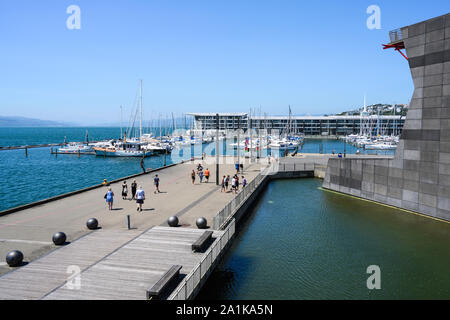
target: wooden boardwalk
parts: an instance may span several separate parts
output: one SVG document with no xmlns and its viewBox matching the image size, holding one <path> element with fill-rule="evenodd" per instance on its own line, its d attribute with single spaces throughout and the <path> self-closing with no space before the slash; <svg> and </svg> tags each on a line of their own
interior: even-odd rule
<svg viewBox="0 0 450 320">
<path fill-rule="evenodd" d="M 23 267 L 8 273 L 0 277 L 0 299 L 38 299 L 61 300 L 96 300 L 103 299 L 114 300 L 119 299 L 136 300 L 146 299 L 146 290 L 153 286 L 172 265 L 183 265 L 180 274 L 180 279 L 190 273 L 200 262 L 204 253 L 193 253 L 190 246 L 203 234 L 204 230 L 185 228 L 154 227 L 144 232 L 117 230 L 100 230 L 93 232 L 66 246 L 59 248 Z M 68 278 L 72 275 L 67 269 L 71 266 L 77 266 L 81 272 L 79 276 L 79 289 L 67 285 L 67 280 L 71 284 L 77 282 Z M 214 231 L 213 238 L 221 237 L 222 231 Z"/>
<path fill-rule="evenodd" d="M 136 202 L 128 199 L 123 201 L 120 195 L 122 181 L 115 182 L 110 185 L 115 194 L 114 210 L 108 211 L 104 197 L 107 187 L 102 187 L 66 197 L 0 217 L 0 274 L 12 271 L 5 263 L 6 254 L 12 250 L 21 250 L 24 255 L 24 261 L 30 262 L 55 249 L 51 239 L 55 232 L 65 232 L 68 240 L 73 241 L 89 232 L 86 226 L 86 221 L 90 218 L 96 217 L 103 230 L 127 230 L 127 215 L 130 215 L 131 228 L 142 232 L 153 226 L 167 225 L 167 219 L 174 215 L 178 216 L 180 225 L 187 227 L 196 228 L 195 222 L 197 218 L 204 217 L 208 220 L 208 224 L 212 227 L 214 216 L 231 200 L 237 196 L 233 192 L 221 193 L 220 188 L 215 182 L 215 165 L 211 165 L 212 158 L 207 161 L 196 161 L 172 166 L 161 170 L 157 172 L 136 177 L 137 183 L 143 187 L 146 193 L 146 198 L 143 212 L 136 211 Z M 200 183 L 198 177 L 193 185 L 189 174 L 200 162 L 211 171 L 211 178 L 209 183 Z M 245 167 L 245 176 L 249 184 L 258 174 L 260 164 L 253 164 Z M 220 168 L 221 175 L 235 173 L 234 164 L 222 164 Z M 153 180 L 155 174 L 159 174 L 161 194 L 153 194 L 154 189 Z M 126 179 L 129 187 L 134 179 Z M 129 188 L 129 197 L 131 193 Z"/>
</svg>

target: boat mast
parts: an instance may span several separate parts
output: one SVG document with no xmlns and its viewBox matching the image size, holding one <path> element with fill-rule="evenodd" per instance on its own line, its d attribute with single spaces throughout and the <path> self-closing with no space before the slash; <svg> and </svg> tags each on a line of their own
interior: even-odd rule
<svg viewBox="0 0 450 320">
<path fill-rule="evenodd" d="M 365 114 L 366 110 L 366 95 L 364 95 L 364 104 L 363 109 L 360 113 L 360 134 L 358 135 L 362 136 L 363 132 L 363 114 Z"/>
<path fill-rule="evenodd" d="M 159 129 L 160 143 L 162 143 L 162 129 L 161 116 L 161 112 L 159 115 L 159 127 L 160 127 Z"/>
<path fill-rule="evenodd" d="M 123 118 L 122 105 L 120 106 L 121 114 L 121 133 L 120 137 L 122 140 L 123 136 L 123 128 L 122 130 L 123 124 Z"/>
<path fill-rule="evenodd" d="M 172 128 L 173 126 L 172 131 L 172 135 L 174 131 L 175 133 L 176 128 L 176 125 L 174 116 L 173 112 L 171 113 L 172 117 Z"/>
<path fill-rule="evenodd" d="M 142 95 L 142 80 L 140 80 L 140 134 L 139 139 L 141 139 L 142 135 L 142 116 L 143 112 Z"/>
<path fill-rule="evenodd" d="M 289 116 L 288 125 L 287 132 L 287 136 L 290 136 L 291 134 L 291 108 L 289 104 Z"/>
</svg>

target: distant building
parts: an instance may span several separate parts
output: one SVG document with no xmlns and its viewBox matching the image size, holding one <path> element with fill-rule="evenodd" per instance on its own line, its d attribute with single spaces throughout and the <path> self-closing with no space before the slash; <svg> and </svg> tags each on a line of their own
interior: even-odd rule
<svg viewBox="0 0 450 320">
<path fill-rule="evenodd" d="M 231 130 L 242 129 L 245 131 L 250 128 L 255 129 L 267 129 L 269 134 L 274 130 L 281 132 L 287 132 L 289 127 L 291 133 L 302 133 L 306 135 L 341 135 L 356 134 L 360 133 L 360 126 L 367 128 L 375 135 L 377 133 L 389 135 L 394 134 L 396 135 L 401 134 L 405 120 L 404 116 L 383 115 L 381 116 L 374 115 L 361 117 L 348 115 L 342 116 L 290 116 L 252 116 L 250 119 L 247 113 L 219 113 L 219 130 Z M 216 113 L 189 113 L 194 119 L 194 130 L 202 130 L 200 131 L 215 130 L 217 127 L 217 120 Z"/>
</svg>

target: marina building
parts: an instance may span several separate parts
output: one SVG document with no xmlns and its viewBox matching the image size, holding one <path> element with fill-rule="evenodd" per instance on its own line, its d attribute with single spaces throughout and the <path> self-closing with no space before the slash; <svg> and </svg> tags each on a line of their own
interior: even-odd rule
<svg viewBox="0 0 450 320">
<path fill-rule="evenodd" d="M 281 132 L 302 133 L 305 135 L 317 136 L 359 134 L 363 128 L 364 131 L 370 130 L 373 135 L 382 134 L 390 135 L 392 134 L 397 135 L 401 134 L 405 120 L 405 116 L 395 115 L 374 115 L 366 116 L 352 115 L 338 116 L 334 115 L 326 116 L 250 116 L 246 113 L 219 113 L 217 118 L 217 113 L 189 113 L 194 119 L 194 130 L 199 130 L 204 131 L 217 129 L 217 119 L 219 123 L 219 130 L 232 130 L 241 129 L 246 130 L 250 128 L 255 129 L 267 129 L 269 134 L 274 130 Z"/>
</svg>

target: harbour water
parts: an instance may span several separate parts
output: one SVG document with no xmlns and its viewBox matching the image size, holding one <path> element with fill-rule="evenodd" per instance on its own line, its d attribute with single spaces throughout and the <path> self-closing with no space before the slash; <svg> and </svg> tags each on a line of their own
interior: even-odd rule
<svg viewBox="0 0 450 320">
<path fill-rule="evenodd" d="M 111 180 L 141 172 L 140 159 L 132 158 L 106 158 L 89 155 L 83 155 L 79 158 L 75 155 L 50 155 L 50 148 L 29 149 L 27 158 L 23 150 L 14 150 L 0 151 L 0 172 L 2 172 L 2 192 L 0 192 L 0 211 L 69 192 L 101 183 L 104 179 Z M 0 146 L 15 146 L 54 143 L 63 143 L 65 136 L 67 142 L 74 141 L 84 141 L 88 129 L 90 141 L 120 138 L 120 128 L 111 128 L 93 127 L 91 128 L 0 128 Z M 317 153 L 346 152 L 355 154 L 356 148 L 348 144 L 344 149 L 344 142 L 336 140 L 314 140 L 306 140 L 300 152 Z M 166 157 L 165 163 L 169 164 L 183 160 L 190 159 L 192 155 L 199 156 L 204 152 L 211 155 L 215 155 L 215 143 L 193 148 L 189 146 L 183 148 Z M 164 165 L 164 156 L 153 156 L 145 159 L 144 167 L 154 169 Z M 236 155 L 237 151 L 228 145 L 236 141 L 227 139 L 226 147 L 221 143 L 221 154 Z M 154 135 L 159 135 L 159 128 L 153 128 Z M 162 134 L 170 133 L 170 129 L 163 129 Z"/>
<path fill-rule="evenodd" d="M 450 273 L 450 255 L 447 250 L 450 243 L 450 224 L 439 222 L 394 209 L 320 190 L 321 180 L 311 179 L 283 180 L 271 182 L 248 219 L 242 224 L 232 246 L 199 295 L 199 299 L 413 299 L 450 298 Z M 135 158 L 107 158 L 88 155 L 51 155 L 49 148 L 30 149 L 26 158 L 23 150 L 0 151 L 0 168 L 3 179 L 3 187 L 0 196 L 0 211 L 17 206 L 100 183 L 104 179 L 110 180 L 141 172 L 140 160 Z M 84 141 L 86 128 L 0 128 L 0 146 L 13 145 L 61 143 L 66 135 L 67 141 Z M 357 148 L 338 140 L 320 139 L 306 140 L 300 152 L 309 153 L 355 153 Z M 197 148 L 185 147 L 176 152 L 176 157 L 166 157 L 166 165 L 204 152 L 215 155 L 215 143 Z M 382 290 L 368 290 L 366 286 L 367 275 L 366 270 L 369 265 L 378 265 L 381 270 Z M 89 128 L 90 140 L 117 138 L 120 134 L 120 128 Z M 164 164 L 164 155 L 145 158 L 145 168 L 157 168 Z M 228 145 L 236 141 L 230 140 L 225 146 L 221 144 L 221 154 L 235 155 L 237 150 Z M 380 154 L 394 153 L 384 151 Z"/>
<path fill-rule="evenodd" d="M 434 220 L 384 206 L 321 190 L 321 179 L 298 179 L 294 180 L 278 180 L 271 183 L 247 220 L 242 224 L 232 245 L 222 261 L 210 277 L 197 298 L 202 299 L 394 299 L 450 299 L 450 285 L 450 224 Z M 381 290 L 369 290 L 366 285 L 368 277 L 367 266 L 379 265 L 381 273 Z"/>
</svg>

